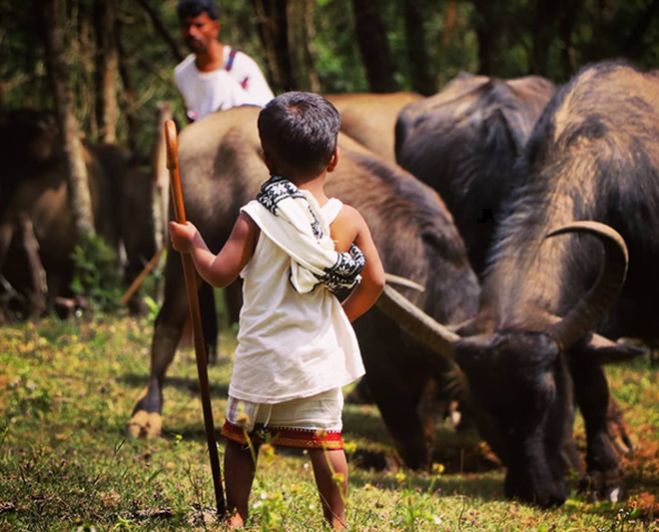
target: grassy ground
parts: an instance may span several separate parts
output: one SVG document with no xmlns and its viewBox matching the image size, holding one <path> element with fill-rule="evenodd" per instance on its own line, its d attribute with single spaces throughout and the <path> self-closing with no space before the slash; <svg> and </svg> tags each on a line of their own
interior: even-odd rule
<svg viewBox="0 0 659 532">
<path fill-rule="evenodd" d="M 136 441 L 125 438 L 125 424 L 146 380 L 151 329 L 149 322 L 113 317 L 84 322 L 49 320 L 0 328 L 0 530 L 77 529 L 81 530 L 206 528 L 221 529 L 208 510 L 214 502 L 199 400 L 193 351 L 188 348 L 179 353 L 168 376 L 162 438 L 152 441 Z M 458 435 L 446 427 L 438 427 L 437 463 L 430 473 L 416 473 L 401 467 L 375 407 L 348 405 L 345 412 L 346 440 L 352 465 L 348 506 L 350 529 L 361 530 L 617 530 L 657 529 L 659 525 L 656 499 L 659 486 L 659 418 L 656 368 L 646 358 L 629 365 L 609 368 L 612 385 L 637 442 L 636 455 L 625 460 L 629 498 L 620 504 L 591 503 L 575 490 L 576 480 L 570 479 L 571 495 L 564 507 L 546 512 L 505 500 L 502 495 L 503 471 L 493 463 L 475 434 Z M 250 528 L 265 530 L 315 530 L 324 527 L 307 457 L 299 453 L 262 453 L 252 498 Z M 221 421 L 227 391 L 233 338 L 229 333 L 221 339 L 221 362 L 210 369 L 216 426 Z M 576 427 L 582 444 L 582 430 Z"/>
</svg>

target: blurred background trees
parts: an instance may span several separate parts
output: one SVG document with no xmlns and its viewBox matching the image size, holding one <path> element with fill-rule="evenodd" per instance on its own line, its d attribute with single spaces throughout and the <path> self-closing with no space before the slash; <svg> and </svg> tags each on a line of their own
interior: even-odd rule
<svg viewBox="0 0 659 532">
<path fill-rule="evenodd" d="M 643 69 L 659 65 L 659 0 L 249 0 L 224 0 L 220 2 L 223 40 L 249 53 L 262 65 L 276 93 L 291 89 L 314 90 L 322 93 L 409 90 L 431 95 L 462 70 L 507 78 L 534 73 L 561 84 L 586 62 L 624 57 Z M 174 105 L 175 116 L 182 118 L 182 105 L 172 81 L 172 68 L 187 52 L 179 39 L 175 0 L 61 0 L 63 44 L 58 53 L 66 71 L 76 117 L 87 140 L 125 143 L 147 158 L 154 139 L 156 102 L 169 99 Z M 56 92 L 48 78 L 46 6 L 54 0 L 1 0 L 0 5 L 0 109 L 31 107 L 56 110 Z"/>
</svg>

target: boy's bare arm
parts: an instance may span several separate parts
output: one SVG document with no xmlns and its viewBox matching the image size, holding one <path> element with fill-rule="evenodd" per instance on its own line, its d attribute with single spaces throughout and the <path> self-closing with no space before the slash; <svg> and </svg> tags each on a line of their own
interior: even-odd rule
<svg viewBox="0 0 659 532">
<path fill-rule="evenodd" d="M 366 261 L 365 267 L 362 273 L 362 281 L 343 303 L 343 309 L 350 321 L 353 321 L 370 309 L 379 297 L 385 283 L 384 270 L 367 224 L 359 212 L 350 206 L 345 206 L 331 227 L 332 237 L 335 242 L 337 251 L 347 251 L 353 242 L 359 247 L 364 254 Z"/>
<path fill-rule="evenodd" d="M 255 248 L 259 233 L 258 227 L 246 214 L 241 213 L 235 223 L 228 240 L 217 255 L 211 252 L 195 226 L 189 222 L 182 224 L 170 221 L 170 234 L 174 248 L 183 253 L 190 253 L 196 268 L 202 278 L 215 287 L 225 287 L 233 282 L 252 256 Z"/>
</svg>

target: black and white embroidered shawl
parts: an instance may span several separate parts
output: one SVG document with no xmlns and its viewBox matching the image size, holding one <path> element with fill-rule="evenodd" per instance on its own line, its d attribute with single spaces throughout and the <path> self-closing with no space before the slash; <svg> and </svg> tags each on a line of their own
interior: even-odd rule
<svg viewBox="0 0 659 532">
<path fill-rule="evenodd" d="M 262 186 L 256 200 L 273 215 L 269 226 L 260 228 L 292 258 L 291 283 L 298 292 L 304 293 L 312 290 L 319 283 L 324 285 L 333 292 L 354 287 L 361 279 L 360 273 L 365 265 L 364 255 L 354 243 L 348 252 L 337 252 L 329 235 L 329 226 L 322 217 L 321 209 L 314 197 L 309 192 L 298 189 L 289 179 L 274 175 Z"/>
</svg>

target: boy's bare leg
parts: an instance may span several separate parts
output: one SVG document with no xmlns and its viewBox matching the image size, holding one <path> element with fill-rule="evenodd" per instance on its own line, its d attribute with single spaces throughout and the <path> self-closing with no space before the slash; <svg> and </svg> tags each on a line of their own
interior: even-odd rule
<svg viewBox="0 0 659 532">
<path fill-rule="evenodd" d="M 248 501 L 255 473 L 256 465 L 249 448 L 239 443 L 229 440 L 226 445 L 224 461 L 225 477 L 227 500 L 227 506 L 230 517 L 230 526 L 234 528 L 243 526 L 248 516 Z M 258 453 L 258 447 L 254 447 L 255 457 Z"/>
<path fill-rule="evenodd" d="M 345 499 L 347 491 L 348 471 L 347 461 L 343 450 L 309 449 L 316 482 L 319 492 L 325 518 L 333 528 L 345 528 Z"/>
</svg>

